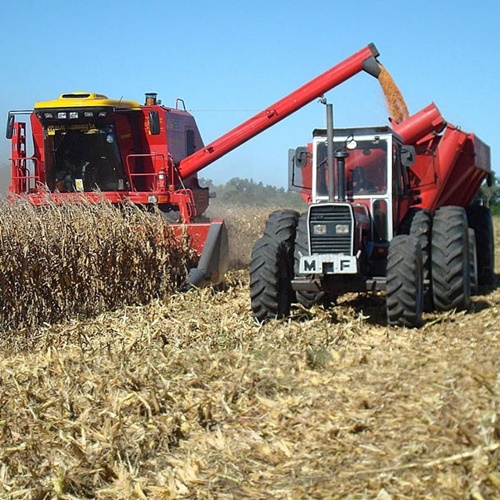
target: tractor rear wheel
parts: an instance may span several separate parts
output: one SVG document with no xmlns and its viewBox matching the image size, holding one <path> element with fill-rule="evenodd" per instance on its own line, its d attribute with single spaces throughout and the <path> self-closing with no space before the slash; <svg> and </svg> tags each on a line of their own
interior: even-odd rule
<svg viewBox="0 0 500 500">
<path fill-rule="evenodd" d="M 262 237 L 254 244 L 250 266 L 250 285 L 251 305 L 254 318 L 259 321 L 264 321 L 269 319 L 286 317 L 290 312 L 291 304 L 294 300 L 294 293 L 291 286 L 291 280 L 293 276 L 293 252 L 297 222 L 299 214 L 292 210 L 281 210 L 272 213 L 269 217 Z"/>
<path fill-rule="evenodd" d="M 478 278 L 478 282 L 479 286 L 489 289 L 493 288 L 495 284 L 494 262 L 495 258 L 493 225 L 491 211 L 487 207 L 479 205 L 473 205 L 467 208 L 467 215 L 469 226 L 475 231 L 475 235 L 477 252 Z"/>
<path fill-rule="evenodd" d="M 420 245 L 417 237 L 413 235 L 397 235 L 391 240 L 387 262 L 386 304 L 388 324 L 409 327 L 419 327 L 422 322 L 424 296 L 423 283 L 423 266 Z"/>
<path fill-rule="evenodd" d="M 300 260 L 300 256 L 305 256 L 310 254 L 309 249 L 308 237 L 307 220 L 308 215 L 307 212 L 300 215 L 298 222 L 295 241 L 294 264 L 295 276 L 298 275 Z M 326 306 L 330 304 L 332 299 L 331 295 L 323 291 L 307 291 L 301 290 L 296 292 L 296 296 L 297 302 L 307 309 L 308 309 L 317 304 L 321 304 Z"/>
<path fill-rule="evenodd" d="M 469 248 L 469 235 L 467 219 L 465 211 L 462 207 L 454 206 L 446 206 L 438 209 L 435 214 L 433 222 L 432 239 L 432 261 L 431 265 L 432 273 L 432 285 L 434 304 L 437 310 L 448 311 L 453 309 L 466 310 L 470 307 L 471 283 Z"/>
</svg>

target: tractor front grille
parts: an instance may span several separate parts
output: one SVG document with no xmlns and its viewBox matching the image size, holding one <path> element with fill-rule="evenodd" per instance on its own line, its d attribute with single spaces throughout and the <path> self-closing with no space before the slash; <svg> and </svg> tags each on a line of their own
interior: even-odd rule
<svg viewBox="0 0 500 500">
<path fill-rule="evenodd" d="M 316 254 L 335 253 L 347 255 L 352 255 L 352 251 L 353 219 L 350 205 L 325 204 L 310 206 L 309 219 L 310 248 L 311 254 Z M 318 235 L 314 233 L 314 226 L 318 224 L 326 226 L 326 233 Z M 339 233 L 338 226 L 347 227 L 348 231 Z"/>
</svg>

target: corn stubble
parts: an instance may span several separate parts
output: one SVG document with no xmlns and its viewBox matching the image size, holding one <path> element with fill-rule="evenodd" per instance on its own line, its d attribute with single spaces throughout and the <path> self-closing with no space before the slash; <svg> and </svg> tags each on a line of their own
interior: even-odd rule
<svg viewBox="0 0 500 500">
<path fill-rule="evenodd" d="M 128 304 L 145 304 L 155 297 L 173 291 L 180 283 L 193 256 L 185 238 L 175 238 L 159 214 L 145 213 L 130 205 L 118 210 L 108 203 L 93 204 L 53 205 L 40 209 L 20 201 L 14 204 L 1 202 L 0 233 L 0 326 L 4 328 L 33 328 L 45 323 L 53 323 L 80 315 L 93 315 Z"/>
<path fill-rule="evenodd" d="M 57 498 L 64 499 L 273 498 L 498 498 L 500 494 L 500 377 L 497 361 L 500 355 L 500 290 L 473 299 L 473 313 L 426 313 L 422 330 L 385 327 L 384 296 L 348 294 L 330 309 L 293 307 L 291 320 L 275 320 L 259 326 L 252 319 L 248 295 L 248 271 L 229 271 L 223 288 L 194 289 L 184 294 L 175 293 L 142 306 L 126 306 L 89 319 L 80 318 L 41 327 L 27 336 L 19 332 L 0 340 L 0 499 Z M 261 208 L 226 209 L 230 241 L 239 241 L 240 258 L 248 257 L 254 232 L 261 232 L 266 218 Z"/>
</svg>

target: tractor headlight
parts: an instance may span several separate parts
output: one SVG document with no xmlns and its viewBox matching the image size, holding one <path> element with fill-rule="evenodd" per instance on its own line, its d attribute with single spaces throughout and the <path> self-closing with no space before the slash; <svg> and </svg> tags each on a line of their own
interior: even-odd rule
<svg viewBox="0 0 500 500">
<path fill-rule="evenodd" d="M 326 235 L 327 233 L 327 228 L 326 224 L 314 224 L 313 227 L 313 234 L 316 235 Z"/>
<path fill-rule="evenodd" d="M 60 119 L 66 119 L 67 117 L 67 113 L 65 112 L 58 112 L 57 114 L 57 118 Z"/>
<path fill-rule="evenodd" d="M 336 234 L 339 234 L 344 235 L 349 234 L 349 225 L 347 224 L 336 224 L 335 226 L 335 230 Z"/>
<path fill-rule="evenodd" d="M 155 204 L 158 202 L 158 199 L 156 195 L 148 195 L 148 203 Z"/>
</svg>

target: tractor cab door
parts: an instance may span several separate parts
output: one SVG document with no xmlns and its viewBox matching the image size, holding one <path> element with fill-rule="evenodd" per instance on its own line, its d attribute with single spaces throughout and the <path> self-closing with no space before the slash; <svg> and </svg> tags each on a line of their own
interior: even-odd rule
<svg viewBox="0 0 500 500">
<path fill-rule="evenodd" d="M 408 212 L 411 203 L 408 170 L 414 163 L 415 155 L 415 150 L 413 146 L 404 145 L 395 139 L 392 146 L 392 194 L 393 216 L 393 227 L 396 229 L 404 217 Z"/>
</svg>

